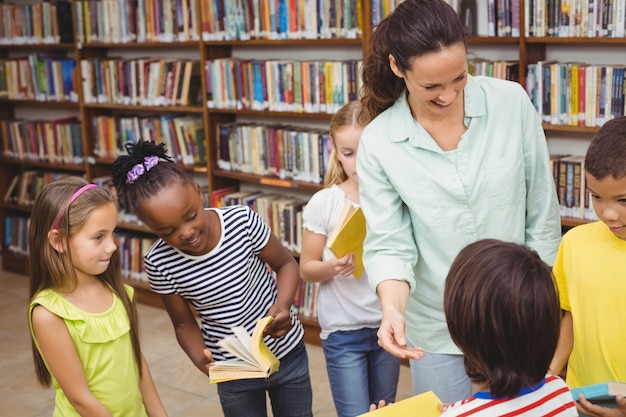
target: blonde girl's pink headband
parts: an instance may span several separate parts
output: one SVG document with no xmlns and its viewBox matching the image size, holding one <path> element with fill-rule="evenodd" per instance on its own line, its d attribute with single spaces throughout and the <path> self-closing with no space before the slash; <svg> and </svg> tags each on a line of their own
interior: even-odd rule
<svg viewBox="0 0 626 417">
<path fill-rule="evenodd" d="M 88 184 L 82 187 L 73 194 L 69 200 L 66 208 L 61 209 L 61 210 L 54 221 L 52 228 L 52 230 L 58 230 L 59 225 L 61 220 L 65 214 L 67 209 L 69 209 L 70 205 L 82 194 L 86 191 L 93 188 L 97 188 L 98 186 L 92 183 L 93 184 Z"/>
</svg>

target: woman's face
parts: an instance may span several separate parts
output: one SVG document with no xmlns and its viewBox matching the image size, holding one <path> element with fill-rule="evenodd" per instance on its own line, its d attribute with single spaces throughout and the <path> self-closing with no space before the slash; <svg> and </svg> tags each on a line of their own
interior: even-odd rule
<svg viewBox="0 0 626 417">
<path fill-rule="evenodd" d="M 467 72 L 466 49 L 463 43 L 458 43 L 441 50 L 413 58 L 410 63 L 412 67 L 404 73 L 398 68 L 395 58 L 390 55 L 389 59 L 391 68 L 395 75 L 404 79 L 409 95 L 409 103 L 414 113 L 429 112 L 436 116 L 444 116 L 451 112 L 453 108 L 463 104 L 462 92 L 467 82 Z"/>
</svg>

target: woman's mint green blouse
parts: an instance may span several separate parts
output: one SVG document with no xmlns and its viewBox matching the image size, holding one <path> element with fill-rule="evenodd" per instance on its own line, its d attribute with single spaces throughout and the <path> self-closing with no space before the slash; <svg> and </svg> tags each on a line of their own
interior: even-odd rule
<svg viewBox="0 0 626 417">
<path fill-rule="evenodd" d="M 464 93 L 465 124 L 467 128 L 456 150 L 445 153 L 412 116 L 404 94 L 396 103 L 373 120 L 364 130 L 357 154 L 357 168 L 360 184 L 361 203 L 367 222 L 367 235 L 364 247 L 364 263 L 373 290 L 383 280 L 395 279 L 408 281 L 412 289 L 405 317 L 408 341 L 426 351 L 440 353 L 460 353 L 448 334 L 443 308 L 443 294 L 445 279 L 452 261 L 464 246 L 479 239 L 493 238 L 525 244 L 537 251 L 543 260 L 552 266 L 561 236 L 559 209 L 545 135 L 536 111 L 522 87 L 517 83 L 485 77 L 469 77 Z"/>
<path fill-rule="evenodd" d="M 130 323 L 125 309 L 120 299 L 114 294 L 112 306 L 105 312 L 96 314 L 83 311 L 54 291 L 47 289 L 36 295 L 30 304 L 29 320 L 31 320 L 33 308 L 39 304 L 65 321 L 72 340 L 83 366 L 89 388 L 95 397 L 116 417 L 147 416 L 139 387 L 139 375 L 130 337 Z M 53 417 L 79 416 L 70 403 L 53 375 L 52 382 L 56 393 Z M 132 298 L 133 289 L 127 286 L 127 290 Z M 36 343 L 31 321 L 31 334 Z"/>
</svg>

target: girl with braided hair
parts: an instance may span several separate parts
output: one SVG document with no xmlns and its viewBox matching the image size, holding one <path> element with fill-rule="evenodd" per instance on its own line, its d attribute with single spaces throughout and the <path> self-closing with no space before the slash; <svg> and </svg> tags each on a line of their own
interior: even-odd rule
<svg viewBox="0 0 626 417">
<path fill-rule="evenodd" d="M 217 342 L 232 333 L 233 326 L 244 326 L 250 333 L 258 320 L 269 315 L 274 318 L 266 329 L 264 341 L 280 361 L 280 370 L 265 379 L 248 379 L 218 382 L 218 392 L 225 417 L 253 416 L 266 417 L 266 393 L 269 393 L 274 417 L 312 417 L 312 394 L 302 326 L 290 309 L 300 281 L 297 263 L 257 213 L 246 206 L 233 206 L 221 208 L 205 208 L 202 190 L 189 173 L 167 155 L 164 145 L 148 141 L 126 144 L 128 155 L 121 156 L 114 162 L 112 178 L 120 196 L 128 202 L 129 208 L 159 239 L 144 256 L 145 266 L 152 290 L 159 294 L 173 324 L 178 342 L 197 368 L 209 376 L 211 361 L 233 359 L 232 355 L 218 346 Z M 192 308 L 200 319 L 199 326 Z M 275 279 L 267 266 L 276 274 Z"/>
</svg>

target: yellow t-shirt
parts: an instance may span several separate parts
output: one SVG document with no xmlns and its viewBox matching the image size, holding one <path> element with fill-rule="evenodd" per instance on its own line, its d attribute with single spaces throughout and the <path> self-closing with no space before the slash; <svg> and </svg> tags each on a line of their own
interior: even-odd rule
<svg viewBox="0 0 626 417">
<path fill-rule="evenodd" d="M 566 382 L 571 388 L 613 380 L 626 381 L 626 242 L 615 236 L 604 223 L 599 221 L 573 228 L 563 236 L 553 269 L 559 292 L 562 309 L 571 312 L 573 320 L 574 342 L 568 365 Z"/>
<path fill-rule="evenodd" d="M 82 364 L 90 391 L 115 417 L 147 417 L 139 387 L 139 375 L 130 338 L 130 323 L 122 302 L 117 296 L 113 296 L 113 303 L 109 310 L 98 314 L 86 312 L 78 308 L 54 291 L 49 289 L 42 291 L 34 297 L 30 305 L 29 318 L 35 305 L 41 305 L 64 320 Z M 56 379 L 52 375 L 52 384 L 56 393 L 53 417 L 79 416 L 65 395 Z M 127 286 L 127 290 L 132 297 L 132 288 Z"/>
</svg>

